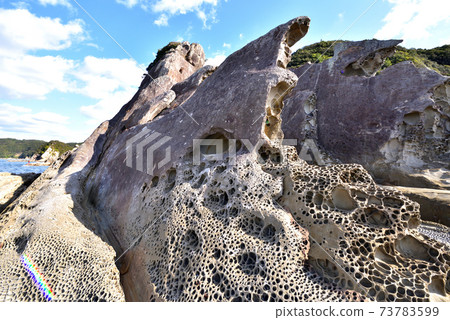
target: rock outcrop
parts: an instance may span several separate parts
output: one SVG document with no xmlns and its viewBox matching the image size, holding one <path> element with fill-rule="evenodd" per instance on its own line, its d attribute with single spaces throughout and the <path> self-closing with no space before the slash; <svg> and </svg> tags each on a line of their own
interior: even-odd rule
<svg viewBox="0 0 450 320">
<path fill-rule="evenodd" d="M 449 243 L 417 231 L 420 224 L 419 205 L 397 191 L 378 186 L 364 168 L 357 164 L 318 166 L 308 164 L 299 158 L 295 147 L 283 144 L 282 111 L 290 102 L 283 102 L 289 91 L 307 81 L 286 68 L 291 54 L 290 48 L 308 32 L 308 17 L 298 17 L 276 28 L 231 55 L 216 69 L 203 66 L 202 54 L 188 54 L 199 45 L 180 44 L 158 62 L 166 66 L 152 65 L 137 94 L 114 118 L 101 124 L 85 143 L 45 172 L 0 219 L 0 287 L 11 300 L 32 300 L 43 299 L 20 267 L 20 255 L 25 254 L 44 267 L 47 281 L 54 289 L 54 300 L 119 300 L 140 301 L 449 301 Z M 374 56 L 374 62 L 352 61 L 351 72 L 370 76 L 389 49 Z M 76 272 L 66 276 L 68 267 L 78 267 Z M 310 97 L 301 91 L 289 97 Z M 186 63 L 194 68 L 180 70 L 179 66 Z M 6 290 L 15 281 L 21 285 Z M 118 269 L 121 275 L 121 288 L 118 282 Z M 65 286 L 70 278 L 73 288 Z M 52 241 L 45 240 L 52 233 Z"/>
<path fill-rule="evenodd" d="M 450 228 L 450 190 L 406 187 L 397 187 L 390 187 L 400 191 L 405 195 L 412 200 L 420 204 L 421 219 L 429 221 L 433 221 L 446 226 Z"/>
<path fill-rule="evenodd" d="M 400 41 L 394 40 L 385 41 L 371 40 L 356 42 L 345 42 L 336 44 L 333 58 L 317 64 L 308 64 L 293 70 L 300 79 L 297 85 L 286 99 L 283 115 L 283 130 L 286 137 L 299 139 L 297 147 L 300 151 L 307 139 L 312 139 L 323 153 L 335 162 L 362 164 L 379 182 L 402 186 L 446 189 L 450 187 L 449 177 L 450 149 L 449 151 L 450 113 L 449 101 L 450 79 L 426 68 L 418 68 L 408 61 L 397 64 L 378 72 L 385 58 L 391 55 Z"/>
<path fill-rule="evenodd" d="M 119 280 L 119 273 L 114 264 L 115 251 L 87 228 L 71 212 L 76 203 L 64 189 L 68 187 L 67 176 L 60 175 L 60 168 L 70 153 L 55 162 L 8 208 L 0 214 L 0 301 L 124 301 L 124 296 Z M 64 172 L 68 175 L 76 174 L 79 169 L 76 162 Z M 46 286 L 51 289 L 45 291 Z"/>
<path fill-rule="evenodd" d="M 22 192 L 40 175 L 35 173 L 21 174 L 15 174 L 0 172 L 0 213 L 10 204 L 17 198 L 22 194 Z"/>
<path fill-rule="evenodd" d="M 50 145 L 47 149 L 37 160 L 42 163 L 49 164 L 49 165 L 51 164 L 58 159 L 60 155 L 59 152 L 53 149 Z"/>
<path fill-rule="evenodd" d="M 69 152 L 56 160 L 20 197 L 13 205 L 0 215 L 0 301 L 124 301 L 124 296 L 114 259 L 116 252 L 98 236 L 96 210 L 90 204 L 91 199 L 87 198 L 84 186 L 100 152 L 99 147 L 105 140 L 104 136 L 110 123 L 106 120 L 73 154 Z M 156 67 L 161 70 L 161 76 L 154 82 L 149 74 L 144 79 L 139 91 L 129 104 L 125 105 L 116 117 L 111 122 L 120 122 L 134 126 L 145 117 L 149 110 L 141 114 L 146 107 L 154 107 L 148 103 L 157 94 L 165 92 L 177 81 L 182 80 L 201 67 L 204 61 L 202 48 L 197 45 L 192 45 L 191 53 L 186 55 L 187 65 L 180 61 L 178 55 L 191 45 L 183 43 L 183 48 L 170 53 L 179 64 L 171 67 L 164 58 Z M 52 295 L 45 295 L 39 291 L 43 288 L 33 281 L 24 263 L 25 257 L 33 262 L 52 291 Z M 180 65 L 186 67 L 186 72 L 182 72 Z M 121 131 L 123 127 L 118 127 L 116 134 Z M 168 71 L 174 79 L 167 76 Z"/>
</svg>

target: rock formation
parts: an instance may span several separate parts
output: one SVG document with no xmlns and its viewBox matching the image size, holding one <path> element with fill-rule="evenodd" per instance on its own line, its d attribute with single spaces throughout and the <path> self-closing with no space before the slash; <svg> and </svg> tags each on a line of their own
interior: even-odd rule
<svg viewBox="0 0 450 320">
<path fill-rule="evenodd" d="M 54 300 L 99 300 L 161 301 L 448 301 L 450 292 L 448 242 L 420 233 L 417 228 L 420 224 L 419 205 L 397 191 L 378 186 L 361 165 L 345 164 L 318 166 L 308 164 L 299 158 L 295 147 L 283 144 L 282 116 L 288 104 L 312 96 L 302 90 L 283 102 L 290 90 L 310 81 L 287 69 L 292 46 L 308 32 L 309 18 L 299 17 L 276 28 L 231 55 L 216 69 L 203 66 L 204 56 L 200 45 L 184 43 L 170 50 L 163 58 L 151 66 L 136 95 L 114 118 L 101 124 L 86 142 L 71 154 L 67 154 L 42 175 L 0 219 L 0 291 L 0 295 L 13 300 L 33 300 L 44 299 L 20 266 L 20 255 L 25 254 L 45 269 L 43 273 L 54 292 Z M 344 73 L 371 75 L 389 50 L 381 50 L 384 44 L 374 43 L 380 52 L 373 57 L 375 62 L 355 59 Z M 74 267 L 78 269 L 68 274 L 66 270 Z"/>
<path fill-rule="evenodd" d="M 436 222 L 442 225 L 450 226 L 450 190 L 424 188 L 404 187 L 396 186 L 392 188 L 400 191 L 410 199 L 419 203 L 420 205 L 421 219 L 428 221 Z"/>
<path fill-rule="evenodd" d="M 283 112 L 283 128 L 286 138 L 298 138 L 297 149 L 309 148 L 305 141 L 313 141 L 322 153 L 322 159 L 327 159 L 332 163 L 360 163 L 377 179 L 378 183 L 420 188 L 446 189 L 450 187 L 449 173 L 450 153 L 449 147 L 450 115 L 449 99 L 450 87 L 450 79 L 426 68 L 417 68 L 410 62 L 399 63 L 379 72 L 385 58 L 392 54 L 400 41 L 394 40 L 384 41 L 366 40 L 357 42 L 345 42 L 336 44 L 333 58 L 317 64 L 308 64 L 293 70 L 299 78 L 298 84 L 285 100 L 285 108 Z M 450 202 L 442 199 L 430 207 L 429 201 L 424 197 L 414 197 L 422 206 L 423 215 L 441 223 L 449 221 L 447 217 L 450 207 Z M 438 190 L 431 190 L 427 193 L 443 193 Z"/>
<path fill-rule="evenodd" d="M 13 174 L 2 172 L 0 172 L 0 213 L 19 196 L 39 175 L 34 173 L 22 174 Z"/>
<path fill-rule="evenodd" d="M 326 156 L 331 156 L 333 162 L 354 163 L 362 164 L 379 182 L 412 187 L 427 187 L 441 189 L 449 189 L 449 173 L 450 154 L 448 141 L 450 126 L 449 91 L 450 93 L 449 79 L 429 69 L 416 67 L 410 62 L 399 63 L 378 73 L 384 59 L 390 55 L 400 41 L 391 40 L 387 41 L 367 40 L 356 42 L 345 42 L 336 44 L 333 58 L 318 64 L 309 64 L 293 70 L 300 79 L 297 85 L 286 99 L 283 115 L 283 130 L 287 138 L 298 138 L 298 150 L 302 148 L 306 139 L 312 139 Z"/>
<path fill-rule="evenodd" d="M 116 301 L 124 301 L 124 296 L 119 281 L 119 274 L 113 262 L 115 251 L 87 228 L 72 214 L 75 203 L 65 189 L 68 185 L 66 176 L 60 174 L 60 166 L 71 153 L 67 153 L 49 168 L 8 208 L 0 216 L 0 301 Z M 30 259 L 51 289 L 53 294 L 45 295 L 41 291 L 43 286 L 24 264 L 24 259 Z M 77 163 L 73 163 L 71 167 L 64 171 L 66 175 L 77 174 Z"/>
<path fill-rule="evenodd" d="M 46 164 L 51 164 L 58 159 L 60 155 L 59 152 L 53 149 L 50 145 L 47 149 L 37 160 Z"/>
</svg>

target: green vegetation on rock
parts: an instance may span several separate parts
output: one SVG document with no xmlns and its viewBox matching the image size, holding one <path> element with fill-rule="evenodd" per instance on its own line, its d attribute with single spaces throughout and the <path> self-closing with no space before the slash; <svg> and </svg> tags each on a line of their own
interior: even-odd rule
<svg viewBox="0 0 450 320">
<path fill-rule="evenodd" d="M 450 45 L 446 45 L 444 46 L 431 49 L 407 49 L 403 47 L 398 46 L 396 51 L 392 57 L 386 59 L 384 66 L 381 68 L 383 69 L 400 62 L 405 61 L 412 61 L 416 67 L 427 67 L 436 71 L 443 75 L 450 76 Z"/>
<path fill-rule="evenodd" d="M 60 154 L 62 154 L 73 149 L 77 144 L 78 143 L 65 143 L 55 140 L 53 140 L 49 142 L 44 144 L 40 146 L 39 154 L 43 154 L 49 147 L 53 147 L 51 148 L 56 151 Z"/>
<path fill-rule="evenodd" d="M 156 57 L 152 63 L 148 66 L 146 70 L 148 71 L 161 60 L 162 60 L 166 53 L 172 49 L 174 49 L 180 45 L 182 43 L 178 42 L 171 42 L 164 47 L 158 50 Z"/>
<path fill-rule="evenodd" d="M 35 154 L 43 154 L 47 149 L 50 146 L 61 154 L 65 152 L 73 149 L 78 143 L 65 143 L 55 140 L 47 142 L 40 140 L 20 140 L 7 138 L 5 139 L 0 139 L 0 158 L 24 158 L 33 156 Z"/>
<path fill-rule="evenodd" d="M 290 68 L 295 68 L 299 67 L 304 64 L 309 62 L 312 63 L 320 63 L 332 57 L 333 56 L 334 48 L 335 41 L 321 41 L 317 43 L 310 45 L 300 49 L 293 53 L 291 61 L 288 66 Z M 338 43 L 343 41 L 336 41 Z"/>
<path fill-rule="evenodd" d="M 417 53 L 420 55 L 424 55 L 425 56 L 430 60 L 435 62 L 441 65 L 450 66 L 450 45 L 447 44 L 442 46 L 427 50 L 428 49 L 417 49 Z"/>
<path fill-rule="evenodd" d="M 430 49 L 408 49 L 398 46 L 396 51 L 392 57 L 388 58 L 382 68 L 383 69 L 403 61 L 412 61 L 416 67 L 427 67 L 447 76 L 450 76 L 450 45 L 446 45 Z M 292 59 L 288 66 L 290 68 L 297 68 L 306 63 L 320 63 L 332 57 L 333 55 L 335 41 L 321 41 L 317 43 L 307 46 L 298 50 L 292 55 Z M 336 41 L 337 43 L 343 41 Z"/>
</svg>

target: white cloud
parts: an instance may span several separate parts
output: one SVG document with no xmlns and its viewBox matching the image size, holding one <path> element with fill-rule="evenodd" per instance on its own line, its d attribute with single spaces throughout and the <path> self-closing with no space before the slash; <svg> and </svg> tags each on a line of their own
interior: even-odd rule
<svg viewBox="0 0 450 320">
<path fill-rule="evenodd" d="M 70 83 L 67 77 L 67 73 L 74 67 L 74 62 L 58 56 L 57 57 L 49 56 L 39 57 L 25 54 L 14 57 L 0 57 L 0 98 L 13 99 L 45 99 L 45 96 L 54 90 L 65 92 L 69 91 Z"/>
<path fill-rule="evenodd" d="M 34 50 L 60 50 L 65 49 L 71 46 L 73 41 L 84 39 L 83 22 L 80 20 L 76 20 L 70 21 L 66 24 L 61 23 L 60 19 L 53 19 L 46 17 L 37 17 L 25 9 L 0 9 L 0 56 L 9 55 L 14 55 Z"/>
<path fill-rule="evenodd" d="M 57 113 L 44 111 L 33 113 L 31 109 L 19 106 L 15 106 L 5 103 L 0 103 L 0 136 L 5 137 L 11 137 L 21 139 L 35 139 L 37 138 L 47 140 L 57 139 L 68 142 L 71 141 L 82 142 L 79 140 L 87 137 L 88 132 L 77 132 L 70 128 L 69 117 Z"/>
<path fill-rule="evenodd" d="M 197 10 L 197 15 L 198 17 L 203 23 L 204 28 L 207 28 L 207 22 L 208 18 L 205 12 L 201 10 Z"/>
<path fill-rule="evenodd" d="M 207 4 L 214 6 L 216 6 L 219 0 L 159 0 L 154 4 L 152 5 L 152 9 L 156 12 L 167 12 L 173 15 L 178 14 L 186 14 L 187 12 L 198 11 L 202 5 Z"/>
<path fill-rule="evenodd" d="M 17 9 L 29 9 L 30 7 L 30 3 L 22 1 L 17 1 L 19 2 L 15 2 L 11 3 L 12 6 Z"/>
<path fill-rule="evenodd" d="M 38 17 L 24 9 L 8 10 L 0 9 L 0 99 L 46 99 L 49 94 L 54 91 L 79 94 L 94 99 L 93 105 L 81 107 L 80 111 L 90 118 L 89 122 L 90 126 L 85 128 L 84 136 L 101 122 L 113 116 L 133 95 L 137 90 L 143 72 L 134 60 L 127 59 L 106 59 L 89 56 L 80 61 L 49 55 L 41 56 L 33 55 L 32 51 L 43 50 L 61 50 L 70 47 L 75 40 L 83 36 L 84 32 L 81 21 L 75 20 L 64 24 L 58 19 Z M 32 133 L 44 139 L 44 134 L 55 135 L 51 138 L 66 136 L 66 141 L 77 133 L 55 124 L 67 124 L 67 118 L 51 113 L 34 113 L 30 110 L 20 107 L 2 104 L 0 135 L 4 136 L 8 133 L 18 137 L 23 133 L 23 137 Z M 53 127 L 58 129 L 51 132 L 44 127 L 50 125 L 52 120 L 56 122 Z"/>
<path fill-rule="evenodd" d="M 108 59 L 92 57 L 86 57 L 82 63 L 73 74 L 83 84 L 76 89 L 76 92 L 97 100 L 97 102 L 91 105 L 84 106 L 80 108 L 81 112 L 90 118 L 87 124 L 95 126 L 102 121 L 112 118 L 119 110 L 123 105 L 129 101 L 137 90 L 142 78 L 143 71 L 138 66 L 135 61 L 127 59 Z"/>
<path fill-rule="evenodd" d="M 225 48 L 229 48 L 227 49 L 231 48 L 231 44 L 227 43 L 223 43 L 223 47 Z"/>
<path fill-rule="evenodd" d="M 69 4 L 68 0 L 39 0 L 39 2 L 40 4 L 45 6 L 48 5 L 62 5 L 67 7 L 71 7 L 70 2 Z"/>
<path fill-rule="evenodd" d="M 117 3 L 122 4 L 129 8 L 131 8 L 138 4 L 141 1 L 139 0 L 116 0 Z"/>
<path fill-rule="evenodd" d="M 70 47 L 74 41 L 83 39 L 84 33 L 81 20 L 74 20 L 64 24 L 58 19 L 35 16 L 25 9 L 0 9 L 0 98 L 27 98 L 44 99 L 47 94 L 54 90 L 58 90 L 66 93 L 70 85 L 66 75 L 74 66 L 74 62 L 58 56 L 38 56 L 30 55 L 29 51 L 46 50 L 61 50 Z"/>
<path fill-rule="evenodd" d="M 15 106 L 5 103 L 0 103 L 1 108 L 0 109 L 0 116 L 5 117 L 12 113 L 12 114 L 16 113 L 28 113 L 32 112 L 32 110 L 28 108 L 23 107 Z"/>
<path fill-rule="evenodd" d="M 344 18 L 344 12 L 340 12 L 342 13 L 338 13 L 338 17 L 340 21 L 341 20 Z"/>
<path fill-rule="evenodd" d="M 0 136 L 12 136 L 18 138 L 30 138 L 38 136 L 44 140 L 57 139 L 65 141 L 79 141 L 87 137 L 102 121 L 112 118 L 120 109 L 126 103 L 130 100 L 137 90 L 140 83 L 143 72 L 134 61 L 126 59 L 107 59 L 88 56 L 83 61 L 78 63 L 58 57 L 42 57 L 49 61 L 33 60 L 42 58 L 26 55 L 24 59 L 29 59 L 37 63 L 28 63 L 23 75 L 16 69 L 7 78 L 0 71 L 0 97 L 7 97 L 5 93 L 16 94 L 15 98 L 45 98 L 45 95 L 54 90 L 79 94 L 96 100 L 93 104 L 80 107 L 80 112 L 88 117 L 85 128 L 81 131 L 74 131 L 70 129 L 66 117 L 52 113 L 34 113 L 29 109 L 0 104 Z M 53 63 L 60 63 L 65 64 L 65 68 L 53 68 L 57 71 L 49 72 L 49 67 Z M 35 76 L 31 75 L 29 65 L 36 65 Z M 60 60 L 55 62 L 51 59 Z M 5 74 L 9 73 L 7 69 Z"/>
<path fill-rule="evenodd" d="M 120 109 L 126 103 L 130 100 L 137 90 L 140 83 L 143 72 L 134 61 L 127 59 L 107 59 L 88 56 L 81 62 L 66 60 L 59 57 L 42 57 L 48 59 L 61 59 L 67 66 L 62 73 L 63 68 L 57 68 L 58 74 L 48 74 L 46 79 L 44 76 L 48 71 L 49 62 L 37 61 L 36 66 L 42 66 L 43 70 L 36 70 L 36 78 L 12 73 L 10 77 L 6 78 L 0 72 L 0 97 L 6 97 L 3 91 L 8 90 L 9 94 L 16 93 L 19 98 L 43 98 L 52 90 L 75 93 L 91 98 L 95 100 L 93 104 L 80 107 L 80 112 L 88 117 L 85 128 L 81 131 L 75 131 L 69 128 L 68 118 L 57 114 L 44 112 L 34 113 L 29 109 L 0 103 L 0 136 L 12 136 L 18 138 L 30 138 L 38 136 L 42 139 L 57 139 L 65 141 L 79 141 L 87 137 L 92 131 L 97 126 L 103 121 L 112 118 Z M 26 59 L 37 59 L 41 58 L 26 55 Z M 9 87 L 4 87 L 8 85 L 8 79 L 10 83 Z"/>
<path fill-rule="evenodd" d="M 100 51 L 101 51 L 105 50 L 97 44 L 95 43 L 85 43 L 85 45 L 96 49 Z"/>
<path fill-rule="evenodd" d="M 223 54 L 216 54 L 215 56 L 206 60 L 205 65 L 218 66 L 227 58 L 227 56 Z"/>
<path fill-rule="evenodd" d="M 245 37 L 244 36 L 241 32 L 239 35 L 239 39 L 241 40 Z"/>
<path fill-rule="evenodd" d="M 165 14 L 161 14 L 159 18 L 158 19 L 154 21 L 154 25 L 155 24 L 159 26 L 168 26 L 168 16 Z"/>
<path fill-rule="evenodd" d="M 160 13 L 159 17 L 153 22 L 159 26 L 167 26 L 169 18 L 172 16 L 194 12 L 203 23 L 204 28 L 209 28 L 208 22 L 216 23 L 216 12 L 215 8 L 217 5 L 219 0 L 156 0 L 152 1 L 148 0 L 116 0 L 117 3 L 124 5 L 129 8 L 139 5 L 142 9 L 147 10 L 151 9 L 155 13 Z"/>
<path fill-rule="evenodd" d="M 75 90 L 76 92 L 95 99 L 105 99 L 110 95 L 120 91 L 125 91 L 132 87 L 136 90 L 142 79 L 141 79 L 143 72 L 137 65 L 135 61 L 128 59 L 113 59 L 99 58 L 88 56 L 84 60 L 73 73 L 79 83 L 83 84 Z"/>
<path fill-rule="evenodd" d="M 384 24 L 382 28 L 377 31 L 374 37 L 381 39 L 389 39 L 398 37 L 405 40 L 403 45 L 407 46 L 424 47 L 429 47 L 436 46 L 447 36 L 450 25 L 450 2 L 447 0 L 388 0 L 393 6 L 390 11 L 383 20 Z"/>
</svg>

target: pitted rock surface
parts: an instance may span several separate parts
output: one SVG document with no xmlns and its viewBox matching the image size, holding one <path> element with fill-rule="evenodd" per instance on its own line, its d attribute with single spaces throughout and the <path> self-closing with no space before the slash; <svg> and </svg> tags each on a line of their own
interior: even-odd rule
<svg viewBox="0 0 450 320">
<path fill-rule="evenodd" d="M 167 301 L 449 301 L 449 246 L 431 231 L 427 235 L 417 230 L 421 222 L 418 205 L 399 192 L 378 186 L 363 167 L 355 164 L 316 166 L 299 159 L 295 148 L 282 145 L 284 112 L 296 114 L 292 101 L 306 99 L 308 108 L 313 109 L 320 96 L 309 84 L 317 80 L 312 72 L 308 78 L 286 69 L 293 45 L 305 35 L 309 27 L 309 18 L 299 17 L 270 31 L 231 55 L 217 69 L 201 68 L 204 60 L 198 46 L 181 44 L 150 69 L 137 94 L 114 118 L 101 124 L 86 142 L 47 172 L 0 219 L 1 262 L 0 287 L 9 300 L 42 300 L 19 264 L 20 251 L 32 256 L 44 267 L 49 281 L 60 300 L 94 300 Z M 375 43 L 378 55 L 362 50 L 368 59 L 351 60 L 351 71 L 362 75 L 341 75 L 346 79 L 370 77 L 394 44 Z M 194 160 L 194 139 L 207 143 L 209 138 L 220 141 L 224 147 L 220 158 L 213 159 L 219 150 L 202 146 L 197 164 Z M 79 272 L 69 277 L 77 287 L 65 286 L 67 266 L 82 267 Z M 424 71 L 425 80 L 439 82 L 442 78 Z M 156 137 L 164 142 L 152 149 Z M 340 120 L 339 110 L 333 109 L 335 120 Z M 417 71 L 400 66 L 413 76 Z M 316 130 L 314 138 L 327 133 Z M 178 69 L 186 63 L 194 68 Z M 16 288 L 9 285 L 15 281 L 21 283 Z M 50 243 L 49 249 L 40 247 L 43 243 Z M 295 86 L 288 100 L 283 100 Z M 148 152 L 136 152 L 139 147 Z M 93 280 L 85 274 L 94 274 Z"/>
<path fill-rule="evenodd" d="M 306 139 L 313 139 L 325 157 L 332 156 L 332 162 L 357 163 L 362 165 L 381 182 L 402 186 L 446 189 L 450 187 L 450 174 L 448 165 L 450 161 L 449 136 L 450 131 L 449 78 L 427 68 L 418 68 L 408 61 L 396 64 L 379 72 L 385 58 L 393 53 L 397 44 L 401 42 L 397 40 L 379 41 L 375 39 L 355 42 L 344 42 L 336 44 L 333 58 L 317 64 L 308 64 L 293 70 L 300 78 L 296 86 L 285 100 L 285 107 L 283 113 L 283 129 L 286 138 L 298 139 L 297 149 L 301 150 Z"/>
</svg>

